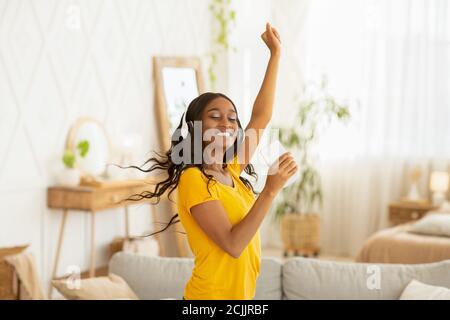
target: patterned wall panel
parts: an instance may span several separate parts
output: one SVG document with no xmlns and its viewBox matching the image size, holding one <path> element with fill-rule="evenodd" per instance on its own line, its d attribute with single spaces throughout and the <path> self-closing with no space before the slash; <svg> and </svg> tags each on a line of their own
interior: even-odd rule
<svg viewBox="0 0 450 320">
<path fill-rule="evenodd" d="M 80 116 L 92 116 L 103 122 L 111 136 L 115 137 L 121 132 L 134 132 L 142 135 L 145 148 L 142 155 L 147 155 L 156 144 L 156 126 L 153 109 L 152 74 L 151 57 L 159 54 L 205 56 L 210 44 L 208 0 L 202 0 L 23 0 L 0 0 L 0 246 L 29 243 L 37 259 L 40 273 L 46 285 L 50 275 L 60 217 L 59 213 L 46 209 L 46 187 L 54 182 L 54 176 L 65 141 L 65 136 L 72 123 Z M 69 216 L 67 236 L 64 241 L 59 273 L 63 273 L 68 264 L 79 264 L 83 270 L 88 266 L 89 224 L 86 216 L 73 214 Z M 122 216 L 111 210 L 98 216 L 98 238 L 99 264 L 106 263 L 108 245 L 112 238 L 123 233 Z M 131 209 L 131 228 L 134 233 L 144 232 L 151 223 L 148 206 L 137 206 Z"/>
</svg>

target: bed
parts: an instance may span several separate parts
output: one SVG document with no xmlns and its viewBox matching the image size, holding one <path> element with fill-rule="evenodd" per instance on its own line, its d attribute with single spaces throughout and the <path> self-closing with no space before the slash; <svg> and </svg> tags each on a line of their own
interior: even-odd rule
<svg viewBox="0 0 450 320">
<path fill-rule="evenodd" d="M 392 263 L 415 264 L 433 262 L 450 259 L 450 237 L 433 236 L 417 234 L 406 232 L 412 223 L 407 223 L 390 228 L 384 229 L 377 232 L 373 235 L 364 243 L 355 260 L 358 262 L 379 263 Z"/>
</svg>

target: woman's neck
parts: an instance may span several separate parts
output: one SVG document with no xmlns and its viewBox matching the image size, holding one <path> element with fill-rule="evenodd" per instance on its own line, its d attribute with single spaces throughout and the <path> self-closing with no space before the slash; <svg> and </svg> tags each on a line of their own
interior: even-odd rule
<svg viewBox="0 0 450 320">
<path fill-rule="evenodd" d="M 205 170 L 218 172 L 223 173 L 225 171 L 223 167 L 223 163 L 215 163 L 213 164 L 204 164 L 203 167 Z"/>
<path fill-rule="evenodd" d="M 218 172 L 224 172 L 224 164 L 223 162 L 225 151 L 222 152 L 222 150 L 215 149 L 211 154 L 204 154 L 205 158 L 204 157 L 205 163 L 203 164 L 203 168 L 207 170 L 210 170 Z"/>
</svg>

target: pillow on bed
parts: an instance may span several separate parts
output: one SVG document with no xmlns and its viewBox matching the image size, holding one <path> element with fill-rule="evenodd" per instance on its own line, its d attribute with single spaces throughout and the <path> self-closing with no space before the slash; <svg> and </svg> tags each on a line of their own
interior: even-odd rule
<svg viewBox="0 0 450 320">
<path fill-rule="evenodd" d="M 411 225 L 408 231 L 414 233 L 438 236 L 443 236 L 450 237 L 450 213 L 439 213 L 429 213 L 419 220 Z"/>
<path fill-rule="evenodd" d="M 450 300 L 450 290 L 446 288 L 442 287 L 425 284 L 416 280 L 412 280 L 407 286 L 400 297 L 400 300 Z"/>
</svg>

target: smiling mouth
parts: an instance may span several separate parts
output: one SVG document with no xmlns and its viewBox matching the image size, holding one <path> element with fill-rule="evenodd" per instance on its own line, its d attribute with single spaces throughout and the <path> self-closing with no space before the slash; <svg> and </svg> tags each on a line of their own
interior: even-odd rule
<svg viewBox="0 0 450 320">
<path fill-rule="evenodd" d="M 217 137 L 218 136 L 230 137 L 231 135 L 231 133 L 229 132 L 221 132 L 217 133 Z"/>
</svg>

